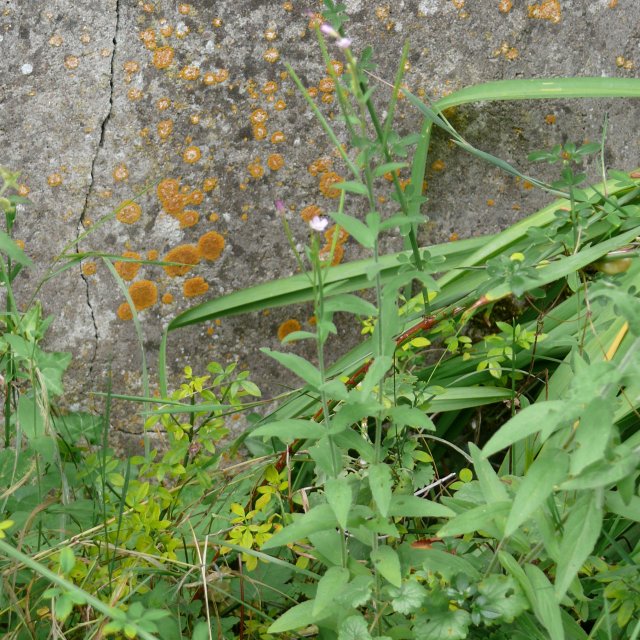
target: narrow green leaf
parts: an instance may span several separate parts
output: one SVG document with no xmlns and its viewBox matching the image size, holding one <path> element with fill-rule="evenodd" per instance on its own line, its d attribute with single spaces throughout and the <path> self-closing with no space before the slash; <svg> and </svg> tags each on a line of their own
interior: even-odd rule
<svg viewBox="0 0 640 640">
<path fill-rule="evenodd" d="M 272 351 L 271 349 L 265 348 L 261 348 L 262 352 L 271 357 L 290 370 L 295 374 L 313 387 L 318 388 L 322 382 L 320 371 L 309 362 L 303 358 L 295 354 Z"/>
<path fill-rule="evenodd" d="M 572 507 L 565 525 L 560 550 L 560 556 L 556 571 L 555 589 L 556 599 L 560 603 L 572 581 L 593 550 L 601 532 L 603 514 L 599 504 L 599 498 L 596 492 L 583 492 Z"/>
<path fill-rule="evenodd" d="M 316 621 L 316 619 L 313 614 L 314 600 L 312 599 L 296 605 L 287 611 L 270 626 L 267 631 L 270 635 L 303 628 Z"/>
<path fill-rule="evenodd" d="M 393 360 L 390 356 L 380 355 L 375 358 L 368 370 L 362 382 L 360 383 L 358 391 L 363 400 L 368 400 L 369 395 L 382 380 L 393 364 Z"/>
<path fill-rule="evenodd" d="M 387 545 L 384 545 L 379 547 L 371 553 L 371 559 L 376 570 L 393 586 L 400 587 L 402 582 L 401 575 L 401 567 L 398 555 L 394 549 Z"/>
<path fill-rule="evenodd" d="M 489 504 L 508 500 L 509 498 L 506 488 L 499 478 L 488 460 L 482 457 L 480 449 L 474 444 L 470 442 L 469 448 L 474 464 L 474 468 L 476 472 L 484 499 Z"/>
<path fill-rule="evenodd" d="M 324 301 L 324 312 L 346 312 L 358 315 L 376 317 L 378 312 L 376 307 L 371 303 L 353 294 L 340 294 L 342 295 L 333 296 Z"/>
<path fill-rule="evenodd" d="M 352 490 L 348 482 L 345 478 L 330 478 L 325 484 L 324 490 L 327 501 L 333 511 L 339 526 L 343 529 L 347 529 L 347 522 L 353 499 Z"/>
<path fill-rule="evenodd" d="M 380 463 L 369 466 L 368 477 L 369 485 L 375 502 L 381 515 L 386 518 L 388 515 L 389 508 L 392 498 L 392 494 L 393 480 L 390 467 L 384 463 Z"/>
<path fill-rule="evenodd" d="M 462 409 L 475 407 L 499 402 L 510 399 L 513 395 L 511 389 L 495 387 L 487 387 L 450 387 L 443 390 L 443 392 L 436 395 L 424 393 L 419 400 L 419 408 L 433 413 L 451 411 L 458 411 Z"/>
<path fill-rule="evenodd" d="M 314 604 L 312 611 L 312 615 L 316 617 L 332 606 L 335 598 L 339 595 L 349 580 L 350 573 L 346 568 L 340 567 L 330 567 L 319 581 L 317 586 Z"/>
<path fill-rule="evenodd" d="M 347 181 L 343 182 L 332 184 L 332 187 L 347 192 L 354 193 L 360 195 L 368 195 L 368 189 L 366 185 L 360 182 L 352 181 Z"/>
<path fill-rule="evenodd" d="M 345 229 L 359 244 L 366 248 L 373 248 L 375 243 L 376 235 L 363 223 L 355 217 L 336 212 L 331 212 L 330 215 L 335 222 L 341 227 Z"/>
<path fill-rule="evenodd" d="M 315 506 L 308 512 L 302 515 L 296 516 L 293 522 L 276 533 L 262 545 L 262 549 L 271 549 L 304 539 L 309 535 L 316 532 L 334 528 L 338 525 L 333 511 L 327 503 Z"/>
<path fill-rule="evenodd" d="M 32 261 L 14 241 L 4 231 L 0 231 L 0 253 L 3 253 L 14 262 L 23 266 L 28 267 L 32 265 Z"/>
<path fill-rule="evenodd" d="M 537 600 L 535 592 L 531 583 L 524 570 L 512 555 L 501 549 L 498 553 L 498 558 L 500 563 L 507 572 L 517 581 L 533 609 L 537 606 Z"/>
<path fill-rule="evenodd" d="M 576 476 L 589 465 L 603 458 L 613 430 L 613 413 L 614 407 L 610 401 L 598 397 L 591 401 L 583 413 L 575 433 L 575 448 L 571 455 L 570 470 L 571 475 Z"/>
<path fill-rule="evenodd" d="M 423 411 L 417 408 L 404 405 L 399 405 L 387 410 L 387 416 L 398 426 L 406 426 L 423 429 L 430 431 L 435 431 L 436 427 L 430 417 Z"/>
<path fill-rule="evenodd" d="M 442 518 L 455 516 L 455 512 L 442 504 L 412 495 L 393 495 L 388 508 L 388 517 L 395 517 L 420 518 Z"/>
<path fill-rule="evenodd" d="M 522 410 L 508 421 L 491 437 L 482 450 L 483 456 L 488 457 L 520 440 L 538 432 L 542 429 L 550 430 L 550 425 L 557 426 L 565 419 L 566 411 L 566 405 L 565 401 L 558 401 L 537 402 Z"/>
<path fill-rule="evenodd" d="M 375 167 L 372 173 L 374 177 L 379 177 L 385 174 L 405 168 L 409 166 L 407 162 L 389 162 Z"/>
<path fill-rule="evenodd" d="M 564 631 L 562 623 L 560 608 L 555 598 L 553 587 L 544 573 L 537 566 L 530 564 L 526 564 L 524 568 L 526 574 L 531 584 L 535 597 L 534 612 L 538 620 L 547 630 L 549 634 L 550 640 L 564 640 Z"/>
<path fill-rule="evenodd" d="M 325 435 L 326 430 L 323 426 L 312 420 L 290 419 L 283 419 L 272 423 L 268 423 L 250 432 L 249 437 L 277 438 L 286 444 L 298 439 L 318 439 Z"/>
<path fill-rule="evenodd" d="M 480 581 L 481 574 L 468 559 L 439 549 L 419 549 L 420 557 L 424 557 L 423 568 L 427 572 L 440 574 L 447 580 L 451 580 L 454 576 L 461 573 L 476 581 Z"/>
<path fill-rule="evenodd" d="M 557 485 L 561 483 L 567 476 L 569 463 L 569 456 L 563 449 L 544 448 L 528 470 L 517 491 L 505 528 L 505 535 L 510 536 L 516 531 L 518 527 L 534 514 L 541 506 Z"/>
<path fill-rule="evenodd" d="M 607 509 L 611 512 L 633 521 L 640 522 L 640 496 L 632 495 L 630 500 L 626 503 L 619 491 L 609 491 L 605 493 L 605 501 Z"/>
<path fill-rule="evenodd" d="M 461 535 L 481 530 L 494 523 L 496 518 L 502 516 L 506 516 L 511 506 L 511 502 L 505 501 L 496 503 L 481 505 L 457 515 L 441 528 L 436 534 L 440 537 L 444 537 Z"/>
</svg>

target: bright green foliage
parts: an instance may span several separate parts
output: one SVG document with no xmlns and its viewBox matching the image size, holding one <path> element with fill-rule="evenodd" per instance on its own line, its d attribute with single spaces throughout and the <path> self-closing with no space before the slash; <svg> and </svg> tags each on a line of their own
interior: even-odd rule
<svg viewBox="0 0 640 640">
<path fill-rule="evenodd" d="M 382 91 L 368 73 L 375 69 L 372 51 L 343 49 L 345 74 L 334 75 L 331 49 L 346 19 L 343 7 L 326 0 L 324 17 L 333 26 L 318 40 L 343 116 L 343 129 L 336 133 L 293 70 L 288 69 L 349 171 L 331 219 L 370 253 L 367 259 L 333 268 L 323 259 L 318 232 L 313 229 L 303 251 L 284 219 L 285 232 L 302 273 L 194 306 L 170 322 L 169 330 L 212 318 L 310 300 L 317 321 L 314 330 L 290 335 L 279 352 L 262 349 L 304 384 L 266 415 L 251 417 L 252 428 L 225 451 L 221 442 L 237 413 L 260 405 L 258 387 L 235 365 L 210 364 L 201 376 L 187 366 L 176 390 L 168 391 L 165 336 L 160 356 L 161 398 L 141 397 L 146 433 L 162 438 L 163 447 L 121 461 L 107 448 L 108 416 L 64 415 L 54 406 L 70 356 L 45 352 L 40 345 L 48 324 L 37 303 L 20 312 L 11 294 L 1 319 L 0 360 L 5 380 L 20 391 L 4 398 L 5 442 L 0 454 L 0 632 L 18 637 L 48 638 L 56 622 L 69 640 L 110 634 L 117 638 L 322 638 L 339 640 L 470 639 L 636 640 L 640 635 L 640 495 L 637 490 L 640 465 L 640 260 L 640 179 L 612 170 L 599 186 L 587 186 L 582 163 L 607 143 L 567 144 L 531 154 L 531 160 L 560 165 L 558 181 L 527 180 L 559 199 L 498 235 L 421 248 L 417 239 L 424 199 L 421 189 L 433 125 L 464 150 L 514 176 L 526 177 L 513 166 L 472 146 L 444 117 L 443 109 L 476 101 L 555 97 L 640 96 L 640 80 L 587 78 L 496 82 L 460 90 L 429 106 L 401 88 L 409 47 L 405 47 L 381 118 Z M 7 288 L 30 261 L 11 239 L 17 175 L 1 170 L 0 198 L 8 233 L 0 234 L 1 274 Z M 361 321 L 363 342 L 329 366 L 324 352 L 339 310 Z M 401 92 L 425 119 L 420 135 L 394 132 L 394 114 Z M 404 252 L 380 255 L 381 239 L 389 233 L 404 238 Z M 299 339 L 316 346 L 313 364 L 295 352 Z M 244 443 L 252 456 L 221 470 Z M 377 211 L 382 194 L 395 210 Z"/>
</svg>

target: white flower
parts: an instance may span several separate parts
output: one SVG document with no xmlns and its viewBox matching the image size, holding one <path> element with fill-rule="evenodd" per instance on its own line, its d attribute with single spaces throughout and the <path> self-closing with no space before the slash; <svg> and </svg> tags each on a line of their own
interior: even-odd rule
<svg viewBox="0 0 640 640">
<path fill-rule="evenodd" d="M 318 216 L 314 216 L 309 223 L 312 230 L 320 232 L 324 231 L 328 225 L 328 219 L 323 217 Z"/>
</svg>

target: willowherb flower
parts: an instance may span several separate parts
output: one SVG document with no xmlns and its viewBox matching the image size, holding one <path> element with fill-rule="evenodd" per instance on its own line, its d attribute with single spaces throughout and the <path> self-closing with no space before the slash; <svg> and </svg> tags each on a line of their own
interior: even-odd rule
<svg viewBox="0 0 640 640">
<path fill-rule="evenodd" d="M 323 232 L 327 228 L 328 224 L 328 219 L 324 217 L 315 216 L 310 220 L 309 225 L 313 231 Z"/>
<path fill-rule="evenodd" d="M 283 201 L 279 199 L 274 201 L 274 203 L 276 211 L 279 215 L 284 215 L 286 211 L 285 205 Z"/>
<path fill-rule="evenodd" d="M 350 47 L 352 40 L 346 37 L 342 37 L 331 25 L 325 23 L 321 25 L 320 29 L 323 34 L 330 37 L 334 38 L 336 46 L 343 49 Z"/>
</svg>

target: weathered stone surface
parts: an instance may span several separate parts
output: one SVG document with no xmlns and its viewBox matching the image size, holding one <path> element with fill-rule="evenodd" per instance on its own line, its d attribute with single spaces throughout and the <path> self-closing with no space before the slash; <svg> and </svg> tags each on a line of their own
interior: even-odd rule
<svg viewBox="0 0 640 640">
<path fill-rule="evenodd" d="M 177 245 L 194 244 L 211 230 L 224 237 L 225 248 L 216 260 L 203 260 L 185 276 L 171 277 L 158 265 L 142 265 L 133 280 L 153 282 L 139 288 L 159 301 L 140 313 L 148 355 L 153 366 L 162 326 L 179 311 L 202 300 L 293 272 L 295 268 L 272 201 L 284 199 L 297 240 L 303 242 L 308 234 L 299 214 L 306 205 L 333 208 L 321 177 L 331 171 L 347 175 L 282 64 L 289 61 L 308 87 L 315 87 L 317 104 L 332 119 L 336 109 L 306 10 L 321 11 L 321 3 L 226 0 L 187 3 L 117 0 L 37 3 L 11 0 L 4 3 L 0 23 L 0 138 L 3 164 L 22 171 L 34 205 L 21 208 L 16 233 L 39 266 L 25 278 L 24 294 L 30 292 L 62 250 L 89 229 L 77 248 L 121 255 L 127 250 L 147 259 L 161 259 Z M 635 0 L 542 0 L 538 3 L 503 0 L 419 0 L 391 2 L 349 1 L 348 33 L 356 51 L 372 43 L 380 77 L 391 81 L 404 39 L 412 44 L 406 82 L 413 91 L 430 98 L 469 84 L 500 78 L 583 75 L 635 76 L 640 12 Z M 125 296 L 98 257 L 46 283 L 40 294 L 48 311 L 56 317 L 51 339 L 56 348 L 74 351 L 77 360 L 67 382 L 76 397 L 100 386 L 111 367 L 116 390 L 139 391 L 139 347 L 132 322 L 117 316 Z M 606 164 L 625 169 L 638 165 L 637 104 L 628 101 L 553 101 L 469 106 L 456 112 L 454 122 L 471 142 L 545 178 L 552 175 L 552 169 L 526 166 L 527 152 L 568 140 L 599 139 L 605 111 L 610 114 Z M 430 223 L 420 231 L 424 242 L 497 230 L 542 205 L 545 196 L 463 154 L 437 133 L 427 174 Z M 292 315 L 306 325 L 309 309 L 293 309 L 228 320 L 179 332 L 170 339 L 170 360 L 174 371 L 187 363 L 239 359 L 270 392 L 280 391 L 279 381 L 292 382 L 256 350 L 260 345 L 276 346 L 278 324 Z M 101 218 L 135 197 L 140 216 L 132 225 L 112 217 L 100 225 Z M 199 275 L 209 284 L 205 294 L 185 299 L 183 282 Z M 399 111 L 399 126 L 405 133 L 417 129 L 420 119 L 405 103 Z M 167 189 L 166 179 L 175 180 L 188 196 L 184 207 Z M 136 423 L 121 409 L 117 426 L 135 430 Z M 352 244 L 346 244 L 345 261 L 360 255 Z M 331 345 L 338 354 L 355 334 Z M 139 215 L 134 206 L 126 211 L 129 223 Z M 377 96 L 384 99 L 388 90 L 381 84 Z M 166 196 L 158 198 L 159 182 Z M 331 50 L 340 63 L 341 51 Z"/>
</svg>

